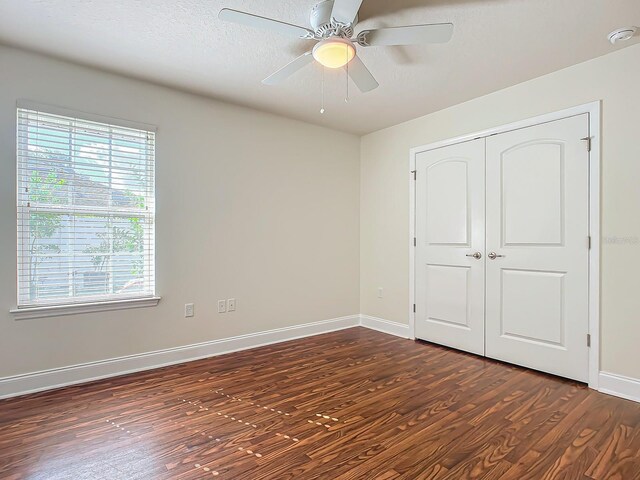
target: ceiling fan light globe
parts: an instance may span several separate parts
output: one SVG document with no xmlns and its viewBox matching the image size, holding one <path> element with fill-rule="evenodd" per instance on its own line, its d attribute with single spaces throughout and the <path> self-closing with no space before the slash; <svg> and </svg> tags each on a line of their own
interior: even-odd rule
<svg viewBox="0 0 640 480">
<path fill-rule="evenodd" d="M 337 37 L 333 37 L 322 41 L 315 45 L 313 52 L 313 58 L 325 67 L 334 69 L 343 67 L 351 61 L 355 56 L 356 52 L 355 47 L 352 42 L 346 39 Z"/>
</svg>

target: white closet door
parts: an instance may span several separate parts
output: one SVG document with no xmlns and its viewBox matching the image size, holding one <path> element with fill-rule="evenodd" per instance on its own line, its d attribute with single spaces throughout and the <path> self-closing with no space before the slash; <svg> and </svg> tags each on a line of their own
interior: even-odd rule
<svg viewBox="0 0 640 480">
<path fill-rule="evenodd" d="M 565 119 L 489 137 L 486 142 L 486 227 L 487 231 L 486 292 L 486 356 L 581 381 L 588 381 L 588 301 L 589 161 L 586 142 L 580 139 L 588 136 L 588 114 Z"/>
<path fill-rule="evenodd" d="M 415 332 L 418 338 L 483 355 L 484 351 L 484 209 L 485 143 L 484 138 L 418 154 L 416 160 L 416 310 Z M 483 255 L 479 258 L 472 257 L 473 253 Z"/>
</svg>

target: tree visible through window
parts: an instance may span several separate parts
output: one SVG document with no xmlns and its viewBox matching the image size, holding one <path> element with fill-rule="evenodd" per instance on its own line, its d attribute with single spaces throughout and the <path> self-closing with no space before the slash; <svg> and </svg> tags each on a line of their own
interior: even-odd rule
<svg viewBox="0 0 640 480">
<path fill-rule="evenodd" d="M 136 129 L 43 112 L 34 109 L 18 108 L 18 306 L 61 304 L 150 296 L 155 295 L 154 251 L 154 179 L 155 135 L 153 131 Z"/>
</svg>

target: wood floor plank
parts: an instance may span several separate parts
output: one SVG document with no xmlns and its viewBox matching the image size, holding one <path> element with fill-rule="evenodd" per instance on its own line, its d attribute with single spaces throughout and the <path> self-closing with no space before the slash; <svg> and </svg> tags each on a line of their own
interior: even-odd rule
<svg viewBox="0 0 640 480">
<path fill-rule="evenodd" d="M 596 393 L 581 384 L 419 341 L 413 342 L 361 328 L 356 328 L 33 395 L 0 401 L 0 479 L 174 479 L 187 480 L 209 478 L 241 480 L 278 479 L 411 479 L 449 479 L 522 480 L 527 479 L 640 480 L 640 404 Z"/>
</svg>

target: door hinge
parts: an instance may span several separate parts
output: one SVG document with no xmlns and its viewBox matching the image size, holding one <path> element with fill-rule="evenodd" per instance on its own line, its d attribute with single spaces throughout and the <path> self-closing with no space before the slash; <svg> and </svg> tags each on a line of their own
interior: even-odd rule
<svg viewBox="0 0 640 480">
<path fill-rule="evenodd" d="M 415 236 L 413 239 L 413 246 L 416 247 L 417 245 L 417 240 Z"/>
<path fill-rule="evenodd" d="M 592 240 L 591 236 L 588 236 L 588 249 L 591 250 L 592 246 Z"/>
<path fill-rule="evenodd" d="M 417 172 L 417 170 L 412 170 L 411 173 L 413 175 L 413 179 L 416 180 Z"/>
<path fill-rule="evenodd" d="M 587 148 L 588 152 L 590 152 L 592 148 L 592 137 L 588 136 L 590 137 L 585 137 L 580 139 L 587 142 Z"/>
<path fill-rule="evenodd" d="M 414 302 L 413 307 L 413 311 L 415 314 L 416 310 L 416 305 Z"/>
<path fill-rule="evenodd" d="M 591 347 L 591 335 L 589 334 L 587 334 L 587 346 L 590 347 Z"/>
</svg>

